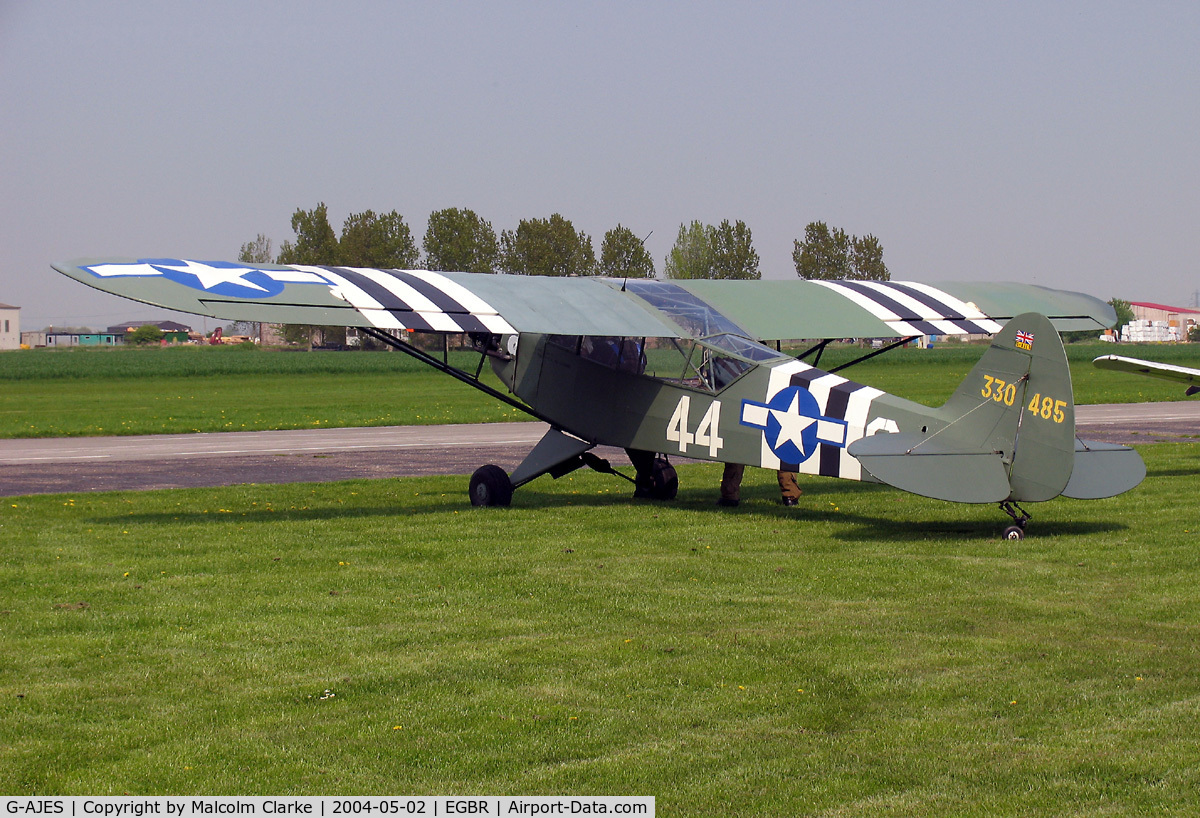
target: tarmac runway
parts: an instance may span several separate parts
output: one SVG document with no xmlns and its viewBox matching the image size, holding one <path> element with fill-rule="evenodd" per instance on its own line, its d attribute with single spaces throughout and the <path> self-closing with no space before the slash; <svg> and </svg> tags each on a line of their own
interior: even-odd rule
<svg viewBox="0 0 1200 818">
<path fill-rule="evenodd" d="M 137 490 L 228 485 L 246 483 L 318 482 L 347 479 L 442 474 L 470 474 L 479 466 L 491 462 L 511 471 L 541 437 L 547 425 L 535 422 L 433 426 L 405 426 L 150 436 L 92 437 L 0 440 L 0 496 L 108 490 Z M 1193 439 L 1200 435 L 1200 400 L 1178 402 L 1077 406 L 1076 428 L 1081 437 L 1128 444 Z M 594 451 L 617 466 L 629 464 L 622 450 L 602 447 Z"/>
</svg>

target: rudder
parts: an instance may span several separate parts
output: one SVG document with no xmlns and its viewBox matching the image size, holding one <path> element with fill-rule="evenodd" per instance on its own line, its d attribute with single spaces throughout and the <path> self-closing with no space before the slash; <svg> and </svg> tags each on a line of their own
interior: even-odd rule
<svg viewBox="0 0 1200 818">
<path fill-rule="evenodd" d="M 1070 372 L 1062 342 L 1048 318 L 1036 313 L 1026 313 L 1013 318 L 995 335 L 991 346 L 941 410 L 952 419 L 945 431 L 965 443 L 998 452 L 1008 471 L 1012 501 L 1042 502 L 1059 496 L 1070 480 L 1075 462 L 1075 417 Z"/>
</svg>

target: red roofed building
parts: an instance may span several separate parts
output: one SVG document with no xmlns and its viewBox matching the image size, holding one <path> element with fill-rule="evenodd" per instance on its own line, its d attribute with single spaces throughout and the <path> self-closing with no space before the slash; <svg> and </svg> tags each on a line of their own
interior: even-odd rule
<svg viewBox="0 0 1200 818">
<path fill-rule="evenodd" d="M 1185 321 L 1200 322 L 1200 309 L 1178 307 L 1148 302 L 1129 302 L 1137 320 L 1166 321 L 1177 326 Z"/>
<path fill-rule="evenodd" d="M 1129 302 L 1136 320 L 1122 330 L 1122 340 L 1147 341 L 1186 340 L 1192 327 L 1200 324 L 1200 309 L 1177 307 L 1149 302 Z M 1140 337 L 1138 332 L 1144 333 L 1149 330 L 1153 336 Z"/>
</svg>

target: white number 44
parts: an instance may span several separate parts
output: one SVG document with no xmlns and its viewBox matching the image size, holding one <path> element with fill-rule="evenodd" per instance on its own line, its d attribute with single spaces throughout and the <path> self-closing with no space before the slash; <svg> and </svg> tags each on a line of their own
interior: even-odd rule
<svg viewBox="0 0 1200 818">
<path fill-rule="evenodd" d="M 723 440 L 719 435 L 719 427 L 721 404 L 719 400 L 712 401 L 694 432 L 687 430 L 690 410 L 690 396 L 684 395 L 680 399 L 670 420 L 666 432 L 666 440 L 678 443 L 680 453 L 686 453 L 690 445 L 707 446 L 709 457 L 716 457 L 723 444 Z"/>
</svg>

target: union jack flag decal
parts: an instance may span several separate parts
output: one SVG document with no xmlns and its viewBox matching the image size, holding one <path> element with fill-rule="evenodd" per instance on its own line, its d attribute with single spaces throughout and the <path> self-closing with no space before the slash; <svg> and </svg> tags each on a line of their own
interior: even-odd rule
<svg viewBox="0 0 1200 818">
<path fill-rule="evenodd" d="M 1027 350 L 1031 350 L 1034 339 L 1034 334 L 1029 332 L 1018 330 L 1015 336 L 1015 346 L 1020 349 Z"/>
</svg>

